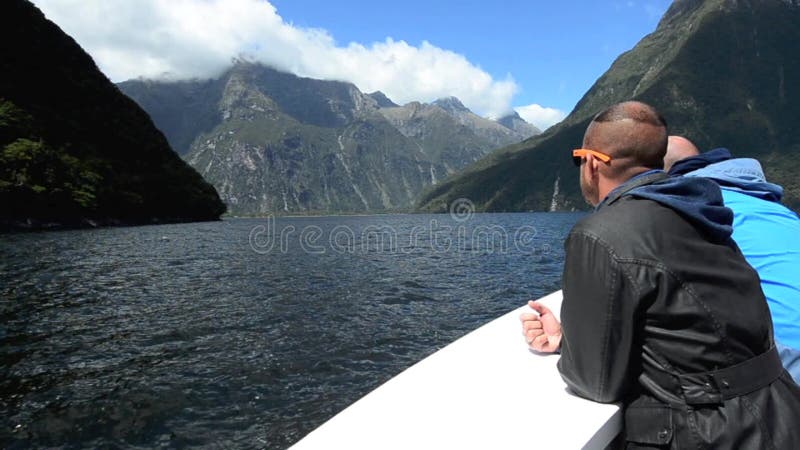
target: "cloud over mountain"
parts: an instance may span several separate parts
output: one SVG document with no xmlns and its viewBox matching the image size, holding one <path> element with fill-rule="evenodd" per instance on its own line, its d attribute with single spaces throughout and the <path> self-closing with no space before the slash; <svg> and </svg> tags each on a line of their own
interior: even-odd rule
<svg viewBox="0 0 800 450">
<path fill-rule="evenodd" d="M 103 72 L 115 82 L 137 77 L 179 79 L 216 77 L 237 57 L 263 63 L 301 76 L 354 82 L 364 92 L 380 90 L 397 102 L 404 103 L 415 100 L 429 101 L 439 97 L 456 96 L 467 106 L 480 114 L 499 116 L 511 111 L 511 101 L 518 88 L 511 76 L 497 80 L 460 54 L 444 49 L 425 41 L 417 46 L 387 37 L 383 42 L 338 44 L 327 30 L 298 27 L 283 20 L 274 6 L 264 0 L 103 0 L 33 0 L 38 7 L 91 54 Z"/>
</svg>

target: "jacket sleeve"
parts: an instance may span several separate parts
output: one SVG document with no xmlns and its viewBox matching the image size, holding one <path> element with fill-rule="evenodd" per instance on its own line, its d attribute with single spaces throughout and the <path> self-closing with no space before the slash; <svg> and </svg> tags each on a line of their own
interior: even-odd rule
<svg viewBox="0 0 800 450">
<path fill-rule="evenodd" d="M 576 394 L 594 401 L 607 403 L 621 401 L 630 384 L 631 365 L 641 352 L 634 351 L 636 309 L 636 287 L 627 281 L 623 269 L 615 258 L 612 250 L 596 237 L 573 231 L 566 243 L 566 258 L 563 276 L 562 329 L 561 357 L 558 366 L 563 379 Z"/>
</svg>

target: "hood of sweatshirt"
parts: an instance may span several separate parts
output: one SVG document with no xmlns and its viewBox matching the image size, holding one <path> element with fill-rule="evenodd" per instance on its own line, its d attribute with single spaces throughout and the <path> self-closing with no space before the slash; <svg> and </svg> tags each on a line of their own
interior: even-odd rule
<svg viewBox="0 0 800 450">
<path fill-rule="evenodd" d="M 624 196 L 633 196 L 639 198 L 648 199 L 659 203 L 674 210 L 704 232 L 710 239 L 716 242 L 723 242 L 730 238 L 732 231 L 733 213 L 729 208 L 725 207 L 719 186 L 713 181 L 698 177 L 669 177 L 661 171 L 651 171 L 633 178 L 615 189 L 599 207 L 612 202 L 617 198 Z"/>
<path fill-rule="evenodd" d="M 725 188 L 736 191 L 765 200 L 779 202 L 783 195 L 783 188 L 776 184 L 767 182 L 761 166 L 757 160 L 749 158 L 734 158 L 728 149 L 718 148 L 699 155 L 681 160 L 675 163 L 668 173 L 672 175 L 682 175 L 692 177 L 703 177 L 712 179 Z"/>
<path fill-rule="evenodd" d="M 725 148 L 718 148 L 706 152 L 699 155 L 683 159 L 675 162 L 668 172 L 671 176 L 684 175 L 688 173 L 705 167 L 711 164 L 732 159 L 733 157 L 729 150 Z"/>
<path fill-rule="evenodd" d="M 704 177 L 714 180 L 727 189 L 734 190 L 753 197 L 775 202 L 780 202 L 783 195 L 783 188 L 776 184 L 767 182 L 761 165 L 757 160 L 750 158 L 737 158 L 711 164 L 686 174 L 685 177 Z"/>
</svg>

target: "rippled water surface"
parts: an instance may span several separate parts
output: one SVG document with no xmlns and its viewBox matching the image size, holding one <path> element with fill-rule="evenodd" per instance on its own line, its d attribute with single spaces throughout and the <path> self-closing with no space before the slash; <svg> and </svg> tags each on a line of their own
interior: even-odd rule
<svg viewBox="0 0 800 450">
<path fill-rule="evenodd" d="M 434 215 L 236 219 L 220 222 L 0 235 L 0 427 L 0 447 L 129 448 L 176 447 L 285 448 L 354 401 L 415 362 L 484 323 L 524 303 L 559 288 L 563 260 L 562 241 L 579 214 L 480 214 L 469 217 Z"/>
</svg>

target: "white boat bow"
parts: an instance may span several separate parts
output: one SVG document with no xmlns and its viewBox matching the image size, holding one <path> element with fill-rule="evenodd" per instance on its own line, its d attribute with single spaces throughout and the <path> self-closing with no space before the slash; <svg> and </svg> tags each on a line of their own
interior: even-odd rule
<svg viewBox="0 0 800 450">
<path fill-rule="evenodd" d="M 522 334 L 518 315 L 531 309 L 524 306 L 502 316 L 459 339 L 409 368 L 346 408 L 293 446 L 293 450 L 342 449 L 518 449 L 529 448 L 556 449 L 605 448 L 621 430 L 622 418 L 618 405 L 594 403 L 569 393 L 555 366 L 559 355 L 541 355 L 529 350 Z M 540 300 L 558 314 L 562 298 L 559 290 Z"/>
</svg>

